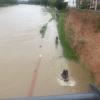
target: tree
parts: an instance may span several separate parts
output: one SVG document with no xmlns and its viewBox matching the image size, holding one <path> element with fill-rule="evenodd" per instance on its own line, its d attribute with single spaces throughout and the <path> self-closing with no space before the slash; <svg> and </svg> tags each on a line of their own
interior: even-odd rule
<svg viewBox="0 0 100 100">
<path fill-rule="evenodd" d="M 9 4 L 13 4 L 17 3 L 17 0 L 0 0 L 0 5 Z"/>
<path fill-rule="evenodd" d="M 68 4 L 63 1 L 65 0 L 57 0 L 56 2 L 56 6 L 58 10 L 65 9 Z"/>
<path fill-rule="evenodd" d="M 60 10 L 61 9 L 65 9 L 67 4 L 63 2 L 65 1 L 63 0 L 29 0 L 28 3 L 31 4 L 35 4 L 48 5 L 53 6 Z"/>
<path fill-rule="evenodd" d="M 29 0 L 28 3 L 31 4 L 37 4 L 48 5 L 48 0 Z"/>
<path fill-rule="evenodd" d="M 83 0 L 81 4 L 79 4 L 79 8 L 84 9 L 89 9 L 90 7 L 90 1 L 88 0 Z"/>
<path fill-rule="evenodd" d="M 56 4 L 57 0 L 48 0 L 49 5 L 52 6 L 56 6 Z"/>
</svg>

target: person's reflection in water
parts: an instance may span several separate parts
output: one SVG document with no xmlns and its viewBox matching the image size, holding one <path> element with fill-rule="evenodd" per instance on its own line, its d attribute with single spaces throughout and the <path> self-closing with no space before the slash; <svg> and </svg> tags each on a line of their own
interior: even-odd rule
<svg viewBox="0 0 100 100">
<path fill-rule="evenodd" d="M 58 47 L 58 42 L 59 38 L 57 36 L 55 39 L 55 45 L 57 49 Z"/>
</svg>

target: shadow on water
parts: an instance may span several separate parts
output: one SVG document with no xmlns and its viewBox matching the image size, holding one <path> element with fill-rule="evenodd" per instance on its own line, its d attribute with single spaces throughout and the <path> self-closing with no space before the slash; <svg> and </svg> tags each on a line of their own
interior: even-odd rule
<svg viewBox="0 0 100 100">
<path fill-rule="evenodd" d="M 56 35 L 55 42 L 55 46 L 57 50 L 59 43 L 59 39 Z"/>
</svg>

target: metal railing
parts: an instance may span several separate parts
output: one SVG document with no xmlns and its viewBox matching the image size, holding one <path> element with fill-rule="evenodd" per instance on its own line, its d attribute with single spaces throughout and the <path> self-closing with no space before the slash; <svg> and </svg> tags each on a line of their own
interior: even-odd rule
<svg viewBox="0 0 100 100">
<path fill-rule="evenodd" d="M 87 93 L 79 94 L 71 94 L 59 96 L 48 96 L 42 97 L 44 96 L 38 97 L 33 97 L 19 98 L 14 98 L 10 99 L 12 98 L 8 99 L 0 99 L 3 100 L 100 100 L 100 90 L 96 88 L 96 86 L 92 84 L 90 84 L 90 88 L 91 92 Z"/>
</svg>

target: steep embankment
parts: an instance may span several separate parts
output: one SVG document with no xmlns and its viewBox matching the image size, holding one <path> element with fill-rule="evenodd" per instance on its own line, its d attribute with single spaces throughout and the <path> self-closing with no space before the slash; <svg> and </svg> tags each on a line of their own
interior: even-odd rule
<svg viewBox="0 0 100 100">
<path fill-rule="evenodd" d="M 80 54 L 80 58 L 85 60 L 84 61 L 89 65 L 89 68 L 93 74 L 98 85 L 100 85 L 100 13 L 95 12 L 91 11 L 75 10 L 71 10 L 66 14 L 65 29 L 66 34 L 65 32 L 66 37 L 69 41 L 70 42 L 72 47 Z"/>
</svg>

